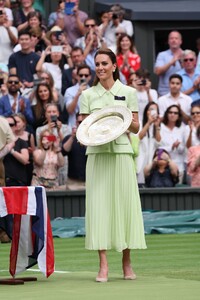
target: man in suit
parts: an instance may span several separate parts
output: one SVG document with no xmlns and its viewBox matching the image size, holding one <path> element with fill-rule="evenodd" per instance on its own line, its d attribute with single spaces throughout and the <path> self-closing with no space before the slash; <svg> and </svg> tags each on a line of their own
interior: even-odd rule
<svg viewBox="0 0 200 300">
<path fill-rule="evenodd" d="M 31 125 L 34 121 L 34 119 L 29 99 L 25 98 L 21 96 L 19 91 L 20 89 L 20 84 L 19 77 L 16 75 L 9 75 L 7 83 L 8 94 L 5 95 L 0 98 L 0 115 L 5 116 L 3 117 L 8 117 L 15 113 L 21 112 L 26 118 L 28 124 Z"/>
</svg>

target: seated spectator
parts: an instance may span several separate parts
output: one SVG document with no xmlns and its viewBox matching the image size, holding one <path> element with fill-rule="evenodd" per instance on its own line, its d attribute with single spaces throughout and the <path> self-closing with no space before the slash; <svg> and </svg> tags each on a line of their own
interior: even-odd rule
<svg viewBox="0 0 200 300">
<path fill-rule="evenodd" d="M 60 14 L 60 13 L 64 15 L 65 5 L 65 0 L 59 0 L 58 3 L 57 8 L 55 12 L 51 12 L 48 18 L 48 28 L 52 28 L 55 24 L 56 25 L 57 20 L 58 18 L 58 14 Z"/>
<path fill-rule="evenodd" d="M 137 94 L 139 110 L 139 119 L 141 123 L 142 123 L 145 106 L 149 103 L 153 102 L 157 103 L 158 95 L 157 91 L 156 90 L 151 88 L 150 74 L 148 70 L 146 69 L 139 69 L 134 73 L 130 74 L 128 81 L 128 85 L 135 88 L 137 90 Z"/>
<path fill-rule="evenodd" d="M 187 174 L 190 176 L 191 180 L 191 186 L 194 187 L 199 187 L 200 185 L 200 126 L 198 126 L 196 134 L 197 134 L 197 138 L 199 142 L 199 144 L 194 146 L 192 146 L 188 149 L 187 160 Z"/>
<path fill-rule="evenodd" d="M 74 127 L 71 134 L 66 136 L 63 140 L 62 145 L 62 152 L 63 156 L 67 155 L 68 157 L 68 176 L 66 188 L 70 190 L 86 189 L 85 188 L 85 173 L 87 157 L 85 154 L 86 152 L 86 147 L 78 142 L 76 136 L 76 131 L 77 129 L 82 120 L 81 116 L 77 114 L 76 117 L 76 125 L 77 127 Z"/>
<path fill-rule="evenodd" d="M 141 123 L 140 121 L 140 130 L 138 136 L 140 141 L 139 144 L 139 153 L 137 159 L 136 157 L 137 174 L 138 185 L 143 185 L 145 181 L 144 178 L 144 167 L 152 161 L 155 151 L 160 145 L 161 140 L 160 129 L 160 122 L 158 105 L 154 102 L 149 102 L 146 106 L 144 110 L 143 118 L 143 122 Z"/>
<path fill-rule="evenodd" d="M 36 66 L 40 58 L 40 56 L 36 54 L 36 53 L 32 51 L 31 38 L 31 33 L 26 31 L 20 31 L 19 34 L 19 43 L 21 46 L 21 50 L 17 52 L 12 54 L 9 58 L 8 66 L 9 68 L 9 72 L 12 74 L 18 74 L 20 80 L 23 84 L 24 89 L 25 88 L 32 88 L 33 86 L 33 80 L 34 76 L 33 76 L 36 72 Z"/>
<path fill-rule="evenodd" d="M 145 167 L 144 172 L 145 178 L 145 182 L 147 187 L 155 188 L 164 187 L 174 187 L 178 182 L 178 167 L 170 157 L 169 153 L 166 150 L 162 149 L 157 149 L 153 157 L 153 161 Z"/>
<path fill-rule="evenodd" d="M 139 69 L 141 64 L 141 60 L 140 56 L 136 53 L 136 50 L 133 43 L 133 40 L 129 35 L 125 34 L 121 34 L 117 42 L 117 64 L 120 70 L 126 78 L 127 81 L 131 73 L 133 73 Z"/>
<path fill-rule="evenodd" d="M 29 126 L 29 128 L 32 127 L 32 126 L 34 122 L 34 118 L 29 99 L 26 98 L 20 95 L 20 84 L 19 77 L 16 75 L 9 75 L 7 83 L 7 87 L 8 93 L 2 97 L 0 99 L 0 115 L 7 117 L 10 116 L 15 113 L 22 113 L 25 117 Z"/>
<path fill-rule="evenodd" d="M 161 118 L 163 117 L 164 113 L 169 106 L 175 104 L 179 106 L 181 110 L 183 121 L 187 124 L 190 119 L 190 112 L 191 108 L 192 98 L 186 95 L 181 92 L 182 82 L 183 81 L 181 76 L 177 74 L 172 74 L 169 78 L 169 85 L 170 91 L 169 93 L 165 95 L 160 97 L 158 100 L 159 109 Z"/>
<path fill-rule="evenodd" d="M 82 91 L 88 88 L 89 88 L 89 82 L 91 79 L 91 70 L 89 66 L 84 64 L 80 66 L 79 66 L 77 70 L 77 78 L 78 82 L 73 86 L 67 89 L 64 96 L 64 100 L 66 108 L 67 111 L 69 116 L 68 121 L 69 126 L 72 128 L 77 125 L 76 124 L 76 114 L 79 112 L 80 98 Z"/>
<path fill-rule="evenodd" d="M 36 67 L 36 71 L 39 73 L 43 71 L 49 71 L 52 75 L 54 80 L 55 86 L 55 88 L 59 91 L 61 91 L 61 84 L 62 72 L 64 68 L 68 68 L 72 66 L 71 59 L 68 50 L 67 46 L 60 46 L 62 47 L 61 51 L 56 49 L 54 52 L 54 47 L 58 47 L 56 46 L 48 46 L 44 52 L 42 54 L 39 61 L 38 62 Z M 45 60 L 48 55 L 50 56 L 50 62 L 45 62 Z M 68 64 L 65 64 L 67 60 Z"/>
<path fill-rule="evenodd" d="M 192 146 L 200 145 L 199 144 L 199 140 L 197 134 L 197 129 L 200 125 L 200 104 L 198 105 L 193 105 L 191 108 L 191 119 L 185 129 L 186 135 L 186 147 L 189 148 Z"/>
<path fill-rule="evenodd" d="M 12 130 L 15 136 L 15 144 L 14 148 L 10 151 L 10 153 L 5 156 L 3 161 L 5 170 L 5 178 L 6 186 L 27 186 L 28 183 L 27 178 L 27 170 L 26 166 L 29 162 L 29 160 L 28 143 L 22 139 L 15 135 L 16 127 L 16 122 L 15 117 L 11 116 L 7 118 L 7 119 Z"/>
<path fill-rule="evenodd" d="M 191 97 L 194 102 L 200 98 L 200 92 L 199 88 L 200 82 L 200 72 L 196 67 L 196 53 L 193 51 L 188 49 L 183 51 L 182 57 L 181 62 L 182 60 L 182 69 L 176 73 L 180 75 L 182 75 L 181 76 L 183 80 L 181 89 L 183 93 Z"/>
<path fill-rule="evenodd" d="M 31 185 L 36 186 L 44 186 L 48 190 L 56 189 L 59 185 L 58 178 L 58 169 L 64 165 L 64 159 L 59 145 L 60 141 L 58 137 L 57 139 L 49 130 L 45 129 L 45 130 L 41 132 L 40 137 L 38 148 L 33 153 L 34 168 L 32 181 Z"/>
<path fill-rule="evenodd" d="M 0 42 L 0 46 L 1 50 L 0 53 L 0 64 L 4 64 L 3 65 L 7 66 L 9 58 L 13 51 L 13 47 L 14 47 L 18 40 L 18 33 L 15 27 L 9 25 L 5 11 L 0 7 L 0 37 L 1 37 Z M 0 0 L 0 6 L 1 4 L 2 0 L 1 2 Z M 1 65 L 0 66 L 1 69 Z"/>
<path fill-rule="evenodd" d="M 181 111 L 179 106 L 175 105 L 170 105 L 165 112 L 162 123 L 161 124 L 161 132 L 160 130 L 161 138 L 161 147 L 167 150 L 171 158 L 176 164 L 178 166 L 179 172 L 179 183 L 182 184 L 183 182 L 183 177 L 185 168 L 184 164 L 185 154 L 185 127 L 182 122 L 182 116 Z"/>
</svg>

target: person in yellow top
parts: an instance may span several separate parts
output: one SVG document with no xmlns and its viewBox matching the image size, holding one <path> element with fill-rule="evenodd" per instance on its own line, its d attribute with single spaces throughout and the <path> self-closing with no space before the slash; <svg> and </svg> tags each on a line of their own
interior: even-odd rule
<svg viewBox="0 0 200 300">
<path fill-rule="evenodd" d="M 142 214 L 134 163 L 133 154 L 133 148 L 130 143 L 128 137 L 125 133 L 115 140 L 100 146 L 90 146 L 87 148 L 86 183 L 86 248 L 90 250 L 98 250 L 100 263 L 100 268 L 96 280 L 98 282 L 106 282 L 108 279 L 108 265 L 106 251 L 113 248 L 122 253 L 122 266 L 124 279 L 135 279 L 136 277 L 131 265 L 130 249 L 145 249 L 146 245 L 145 241 Z M 132 122 L 129 128 L 130 132 L 137 133 L 139 129 L 138 114 L 138 106 L 137 102 L 136 91 L 132 88 L 122 84 L 119 80 L 119 72 L 116 61 L 116 55 L 109 49 L 103 48 L 98 50 L 95 56 L 96 76 L 93 87 L 83 91 L 80 103 L 80 114 L 84 118 L 95 111 L 107 106 L 120 105 L 128 107 L 132 112 Z"/>
</svg>

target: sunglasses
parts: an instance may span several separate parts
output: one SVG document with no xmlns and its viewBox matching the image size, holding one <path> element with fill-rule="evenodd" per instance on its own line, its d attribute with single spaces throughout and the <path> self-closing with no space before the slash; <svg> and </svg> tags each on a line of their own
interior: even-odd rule
<svg viewBox="0 0 200 300">
<path fill-rule="evenodd" d="M 182 60 L 185 62 L 191 61 L 190 62 L 194 61 L 194 58 L 189 58 L 187 59 Z"/>
<path fill-rule="evenodd" d="M 17 124 L 13 123 L 9 123 L 10 128 L 11 127 L 13 127 Z"/>
<path fill-rule="evenodd" d="M 19 81 L 16 81 L 12 80 L 14 81 L 10 80 L 7 82 L 10 84 L 19 84 Z"/>
<path fill-rule="evenodd" d="M 169 110 L 168 114 L 173 114 L 178 115 L 179 113 L 180 112 L 170 111 Z"/>
<path fill-rule="evenodd" d="M 90 27 L 95 27 L 95 24 L 85 24 L 85 27 L 89 28 Z"/>
<path fill-rule="evenodd" d="M 121 33 L 115 33 L 116 36 L 121 35 Z"/>
<path fill-rule="evenodd" d="M 198 114 L 196 115 L 200 114 L 200 112 L 192 112 L 191 115 L 195 115 Z"/>
<path fill-rule="evenodd" d="M 89 74 L 77 74 L 81 77 L 79 78 L 85 77 L 86 77 L 86 78 L 90 76 Z"/>
<path fill-rule="evenodd" d="M 49 80 L 49 77 L 41 77 L 42 80 Z"/>
</svg>

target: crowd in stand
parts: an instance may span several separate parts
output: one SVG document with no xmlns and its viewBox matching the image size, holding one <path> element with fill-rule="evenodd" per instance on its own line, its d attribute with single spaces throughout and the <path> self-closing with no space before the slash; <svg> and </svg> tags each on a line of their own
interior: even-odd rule
<svg viewBox="0 0 200 300">
<path fill-rule="evenodd" d="M 102 47 L 108 47 L 116 54 L 120 75 L 120 79 L 123 83 L 136 89 L 138 98 L 140 129 L 138 135 L 128 134 L 134 150 L 134 156 L 138 182 L 139 186 L 158 187 L 170 187 L 183 184 L 194 186 L 200 186 L 200 65 L 200 57 L 194 51 L 181 48 L 182 42 L 181 33 L 175 30 L 170 32 L 168 39 L 169 49 L 158 54 L 156 58 L 154 71 L 159 79 L 158 88 L 152 86 L 150 74 L 143 64 L 134 41 L 134 28 L 132 22 L 125 18 L 125 11 L 121 5 L 117 4 L 110 7 L 109 11 L 103 11 L 99 19 L 95 19 L 79 9 L 79 0 L 70 1 L 58 0 L 57 10 L 44 17 L 43 12 L 35 8 L 34 0 L 0 0 L 0 115 L 7 119 L 12 129 L 16 139 L 14 148 L 4 158 L 6 186 L 43 185 L 49 190 L 56 189 L 85 189 L 85 168 L 86 164 L 85 147 L 77 142 L 76 131 L 81 121 L 79 114 L 79 103 L 82 91 L 91 86 L 95 75 L 94 57 L 98 49 Z"/>
</svg>

